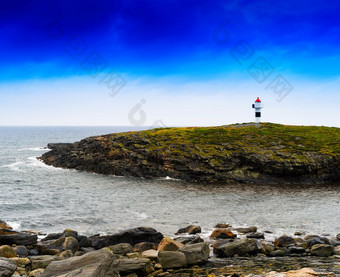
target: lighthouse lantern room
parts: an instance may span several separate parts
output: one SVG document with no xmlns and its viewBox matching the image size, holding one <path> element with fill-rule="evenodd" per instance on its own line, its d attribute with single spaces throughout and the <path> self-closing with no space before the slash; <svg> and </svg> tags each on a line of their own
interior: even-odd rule
<svg viewBox="0 0 340 277">
<path fill-rule="evenodd" d="M 255 99 L 255 104 L 252 104 L 252 108 L 256 109 L 255 110 L 255 123 L 258 125 L 260 123 L 261 117 L 261 110 L 263 107 L 261 100 L 260 100 L 258 96 L 256 100 Z"/>
</svg>

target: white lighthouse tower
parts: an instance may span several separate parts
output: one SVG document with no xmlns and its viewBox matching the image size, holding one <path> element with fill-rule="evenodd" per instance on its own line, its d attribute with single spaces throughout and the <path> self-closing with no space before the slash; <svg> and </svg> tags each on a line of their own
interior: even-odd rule
<svg viewBox="0 0 340 277">
<path fill-rule="evenodd" d="M 252 108 L 256 109 L 255 110 L 255 121 L 257 125 L 259 125 L 261 117 L 261 110 L 263 107 L 263 106 L 260 99 L 259 98 L 258 96 L 255 102 L 255 104 L 252 104 Z"/>
</svg>

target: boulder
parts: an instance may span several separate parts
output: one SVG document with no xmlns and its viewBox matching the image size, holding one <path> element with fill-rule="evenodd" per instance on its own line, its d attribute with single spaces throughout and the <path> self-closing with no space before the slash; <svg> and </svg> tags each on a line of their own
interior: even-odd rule
<svg viewBox="0 0 340 277">
<path fill-rule="evenodd" d="M 336 246 L 334 249 L 333 254 L 336 255 L 340 255 L 340 246 Z"/>
<path fill-rule="evenodd" d="M 160 242 L 158 246 L 157 251 L 175 251 L 183 247 L 185 245 L 168 237 L 164 237 L 166 238 L 163 238 L 161 242 Z"/>
<path fill-rule="evenodd" d="M 71 236 L 67 236 L 64 241 L 62 245 L 62 250 L 69 250 L 73 252 L 71 253 L 74 253 L 80 248 L 78 240 L 75 237 Z"/>
<path fill-rule="evenodd" d="M 264 233 L 260 232 L 256 232 L 254 233 L 249 233 L 245 236 L 248 238 L 262 239 L 266 238 L 264 236 Z"/>
<path fill-rule="evenodd" d="M 289 249 L 291 254 L 304 254 L 306 252 L 305 248 L 301 247 L 294 246 L 291 246 L 287 248 Z"/>
<path fill-rule="evenodd" d="M 14 249 L 11 247 L 7 245 L 2 245 L 4 246 L 0 246 L 0 257 L 8 258 L 17 257 L 17 255 Z"/>
<path fill-rule="evenodd" d="M 261 253 L 267 255 L 267 256 L 272 252 L 275 250 L 274 244 L 273 246 L 272 244 L 265 242 L 261 242 L 262 246 Z"/>
<path fill-rule="evenodd" d="M 14 245 L 12 244 L 21 245 L 32 245 L 37 243 L 37 235 L 30 234 L 26 233 L 14 233 L 16 234 L 4 235 L 0 235 L 0 245 Z"/>
<path fill-rule="evenodd" d="M 147 258 L 154 261 L 158 261 L 158 253 L 159 253 L 158 251 L 153 249 L 149 249 L 149 250 L 144 251 L 141 253 L 141 257 L 146 258 Z"/>
<path fill-rule="evenodd" d="M 133 248 L 133 252 L 143 252 L 147 250 L 152 249 L 156 250 L 157 248 L 157 244 L 149 242 L 140 242 L 142 243 L 137 243 Z"/>
<path fill-rule="evenodd" d="M 203 242 L 205 241 L 199 236 L 197 235 L 190 235 L 192 236 L 178 237 L 174 238 L 174 240 L 183 244 L 193 244 Z"/>
<path fill-rule="evenodd" d="M 192 234 L 201 233 L 201 227 L 197 225 L 190 225 L 184 228 L 179 229 L 176 233 L 176 235 L 178 234 L 185 233 Z"/>
<path fill-rule="evenodd" d="M 340 234 L 337 234 L 336 237 L 336 239 L 340 241 Z"/>
<path fill-rule="evenodd" d="M 115 254 L 124 256 L 125 255 L 128 253 L 134 252 L 133 251 L 133 249 L 131 245 L 127 243 L 120 243 L 120 244 L 109 246 L 108 248 Z"/>
<path fill-rule="evenodd" d="M 35 269 L 42 268 L 46 268 L 50 263 L 54 261 L 58 261 L 62 259 L 64 259 L 63 258 L 55 256 L 45 255 L 39 255 L 41 256 L 36 256 L 30 257 L 32 267 L 33 271 Z"/>
<path fill-rule="evenodd" d="M 313 237 L 307 240 L 308 249 L 309 248 L 310 248 L 315 245 L 318 244 L 322 244 L 326 243 L 322 240 L 321 239 L 320 237 Z"/>
<path fill-rule="evenodd" d="M 186 258 L 185 254 L 179 251 L 162 251 L 158 253 L 158 258 L 163 268 L 178 268 L 182 267 L 186 265 Z"/>
<path fill-rule="evenodd" d="M 244 234 L 249 233 L 256 233 L 257 231 L 257 227 L 255 226 L 251 226 L 249 227 L 236 228 L 232 229 L 235 230 L 240 233 Z"/>
<path fill-rule="evenodd" d="M 45 255 L 54 255 L 58 254 L 64 250 L 63 248 L 66 237 L 60 237 L 60 238 L 53 240 L 49 240 L 38 242 L 35 246 L 38 250 L 40 254 Z"/>
<path fill-rule="evenodd" d="M 311 251 L 312 255 L 320 256 L 323 257 L 327 257 L 332 255 L 335 248 L 335 247 L 331 245 L 321 244 L 317 244 L 312 246 Z"/>
<path fill-rule="evenodd" d="M 217 247 L 216 248 L 216 254 L 220 257 L 232 257 L 235 255 L 244 256 L 248 254 L 255 254 L 258 249 L 258 247 L 257 243 L 254 239 L 250 239 L 246 238 L 244 239 L 240 239 L 232 242 L 228 242 Z"/>
<path fill-rule="evenodd" d="M 138 275 L 139 276 L 146 276 L 153 271 L 150 260 L 146 258 L 139 258 L 131 259 L 127 258 L 117 259 L 117 264 L 116 271 L 121 275 L 125 276 L 129 274 L 134 273 Z M 102 276 L 106 276 L 108 275 L 104 275 Z"/>
<path fill-rule="evenodd" d="M 13 228 L 4 221 L 0 220 L 0 229 L 5 229 L 12 230 Z"/>
<path fill-rule="evenodd" d="M 215 229 L 210 236 L 210 238 L 219 239 L 234 238 L 237 236 L 231 230 L 223 228 L 218 228 L 220 229 Z"/>
<path fill-rule="evenodd" d="M 58 257 L 65 258 L 73 257 L 75 253 L 74 253 L 70 250 L 66 250 L 62 252 L 57 255 Z"/>
<path fill-rule="evenodd" d="M 73 257 L 66 259 L 58 261 L 54 261 L 49 264 L 44 271 L 39 277 L 54 277 L 61 276 L 84 277 L 101 277 L 118 276 L 116 259 L 114 254 L 108 249 L 100 249 L 102 250 L 94 251 L 90 252 L 81 256 Z"/>
<path fill-rule="evenodd" d="M 138 243 L 143 242 L 148 242 L 159 243 L 163 239 L 163 235 L 159 232 L 152 228 L 146 227 L 139 227 L 120 232 L 116 234 L 107 236 L 98 236 L 90 238 L 92 246 L 96 249 L 99 249 L 107 246 L 114 245 L 120 243 L 128 243 L 132 245 L 132 246 Z"/>
<path fill-rule="evenodd" d="M 27 257 L 29 252 L 28 253 L 28 249 L 24 246 L 17 246 L 13 248 L 15 249 L 14 250 L 19 257 Z"/>
<path fill-rule="evenodd" d="M 209 257 L 210 251 L 210 249 L 208 244 L 203 242 L 204 243 L 199 243 L 188 245 L 186 245 L 180 249 L 179 250 L 180 252 L 184 253 L 186 257 L 186 261 L 187 265 L 201 264 L 207 261 Z"/>
<path fill-rule="evenodd" d="M 285 251 L 281 250 L 274 250 L 276 251 L 272 251 L 269 255 L 271 257 L 281 257 L 285 256 Z"/>
<path fill-rule="evenodd" d="M 30 272 L 28 277 L 39 277 L 44 271 L 44 269 L 40 268 L 38 269 L 36 269 Z"/>
<path fill-rule="evenodd" d="M 339 241 L 335 239 L 330 239 L 329 241 L 329 245 L 330 244 L 334 246 L 339 246 L 340 245 L 340 241 Z"/>
<path fill-rule="evenodd" d="M 11 258 L 9 259 L 15 263 L 17 267 L 25 267 L 25 266 L 30 264 L 31 262 L 31 260 L 27 258 L 23 258 L 15 257 L 16 258 Z"/>
<path fill-rule="evenodd" d="M 14 262 L 6 258 L 0 258 L 0 277 L 8 277 L 12 276 L 12 274 L 16 271 L 17 267 Z"/>
<path fill-rule="evenodd" d="M 223 223 L 218 223 L 213 227 L 218 228 L 228 228 L 233 227 L 229 224 Z"/>
<path fill-rule="evenodd" d="M 274 245 L 277 247 L 286 247 L 292 245 L 296 244 L 295 243 L 294 237 L 293 239 L 292 237 L 285 235 L 284 235 L 280 237 L 276 239 L 275 238 Z"/>
</svg>

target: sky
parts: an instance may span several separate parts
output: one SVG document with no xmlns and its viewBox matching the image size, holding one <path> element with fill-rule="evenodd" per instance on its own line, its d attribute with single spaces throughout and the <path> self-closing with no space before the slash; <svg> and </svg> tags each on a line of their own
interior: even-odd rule
<svg viewBox="0 0 340 277">
<path fill-rule="evenodd" d="M 254 111 L 251 106 L 258 96 L 263 101 L 262 121 L 298 125 L 319 125 L 340 127 L 340 19 L 340 2 L 327 0 L 322 1 L 270 0 L 201 1 L 185 0 L 99 0 L 93 1 L 79 0 L 39 1 L 35 0 L 19 1 L 1 2 L 0 16 L 0 126 L 153 126 L 157 127 L 178 126 L 212 126 L 254 121 Z"/>
</svg>

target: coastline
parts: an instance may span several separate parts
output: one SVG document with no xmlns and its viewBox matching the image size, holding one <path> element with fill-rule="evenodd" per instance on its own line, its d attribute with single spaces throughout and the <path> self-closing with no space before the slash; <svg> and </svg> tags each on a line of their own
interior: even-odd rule
<svg viewBox="0 0 340 277">
<path fill-rule="evenodd" d="M 275 240 L 268 239 L 269 231 L 260 231 L 255 226 L 235 228 L 225 223 L 219 223 L 215 225 L 214 230 L 208 237 L 202 238 L 202 228 L 197 225 L 190 225 L 184 228 L 180 228 L 174 236 L 166 237 L 155 229 L 148 227 L 139 227 L 126 230 L 110 235 L 95 235 L 87 237 L 71 229 L 66 229 L 60 233 L 54 233 L 38 238 L 37 232 L 24 231 L 16 232 L 8 225 L 4 221 L 0 221 L 0 252 L 2 265 L 7 264 L 7 270 L 13 270 L 12 274 L 2 276 L 70 276 L 65 274 L 76 274 L 74 276 L 122 276 L 132 274 L 139 276 L 208 276 L 216 275 L 239 276 L 276 276 L 267 274 L 272 271 L 283 272 L 294 270 L 302 270 L 301 274 L 312 270 L 316 272 L 314 276 L 335 276 L 340 273 L 340 234 L 330 234 L 306 235 L 300 232 L 275 238 Z M 83 258 L 91 265 L 91 270 L 82 262 Z M 107 268 L 109 275 L 100 271 L 103 266 Z M 76 270 L 83 272 L 77 275 Z M 311 275 L 296 275 L 300 276 L 313 276 Z"/>
</svg>

